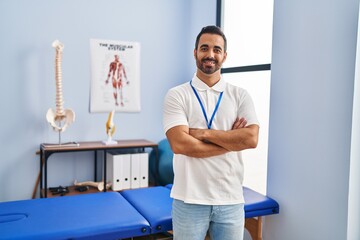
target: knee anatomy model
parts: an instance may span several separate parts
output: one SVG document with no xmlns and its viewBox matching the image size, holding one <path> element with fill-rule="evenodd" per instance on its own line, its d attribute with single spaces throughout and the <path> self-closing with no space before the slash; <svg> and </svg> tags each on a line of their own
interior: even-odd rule
<svg viewBox="0 0 360 240">
<path fill-rule="evenodd" d="M 56 49 L 55 68 L 56 92 L 56 108 L 55 112 L 52 108 L 48 109 L 46 116 L 47 120 L 56 132 L 63 132 L 70 124 L 74 122 L 75 118 L 75 113 L 70 109 L 64 109 L 63 105 L 62 82 L 62 71 L 61 67 L 62 61 L 62 54 L 64 45 L 57 40 L 52 43 L 52 46 Z"/>
<path fill-rule="evenodd" d="M 106 131 L 107 137 L 108 135 L 107 141 L 103 141 L 104 144 L 108 145 L 117 144 L 117 141 L 114 141 L 112 138 L 112 137 L 115 132 L 116 127 L 113 120 L 115 112 L 115 110 L 112 110 L 109 114 L 108 119 L 106 123 Z"/>
</svg>

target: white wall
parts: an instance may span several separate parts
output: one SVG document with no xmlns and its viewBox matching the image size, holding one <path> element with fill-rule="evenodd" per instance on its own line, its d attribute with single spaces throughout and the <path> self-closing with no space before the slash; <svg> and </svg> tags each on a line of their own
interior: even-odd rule
<svg viewBox="0 0 360 240">
<path fill-rule="evenodd" d="M 195 63 L 193 57 L 193 51 L 196 34 L 205 23 L 215 24 L 216 1 L 166 0 L 102 0 L 64 0 L 60 2 L 43 0 L 0 0 L 0 34 L 1 38 L 0 51 L 0 80 L 2 88 L 0 99 L 1 122 L 0 135 L 2 157 L 0 163 L 0 201 L 5 201 L 31 198 L 39 168 L 39 156 L 35 154 L 42 142 L 57 142 L 58 135 L 51 129 L 45 118 L 46 111 L 50 108 L 55 108 L 54 50 L 50 44 L 57 38 L 65 45 L 63 56 L 63 88 L 65 108 L 72 108 L 76 115 L 75 123 L 69 127 L 62 136 L 63 141 L 92 141 L 105 139 L 105 125 L 107 113 L 89 114 L 90 70 L 89 38 L 93 38 L 141 42 L 141 113 L 117 113 L 114 120 L 117 127 L 114 139 L 130 139 L 143 138 L 157 142 L 165 137 L 162 128 L 162 105 L 164 95 L 170 87 L 189 80 L 193 75 Z M 49 186 L 70 185 L 76 179 L 80 181 L 93 180 L 93 153 L 84 152 L 74 154 L 68 153 L 49 157 Z M 206 11 L 201 7 L 207 4 Z"/>
<path fill-rule="evenodd" d="M 360 38 L 360 34 L 359 23 L 358 25 L 358 31 L 357 48 L 356 63 L 355 78 L 354 89 L 353 108 L 352 131 L 351 151 L 350 170 L 349 182 L 348 221 L 348 231 L 347 240 L 358 240 L 360 237 L 360 192 L 359 186 L 360 180 L 360 147 L 360 105 Z"/>
<path fill-rule="evenodd" d="M 317 0 L 289 1 L 275 0 L 271 92 L 268 172 L 268 195 L 275 198 L 280 203 L 280 214 L 266 218 L 264 233 L 264 240 L 346 239 L 347 235 L 349 177 L 355 65 L 358 13 L 358 0 Z"/>
</svg>

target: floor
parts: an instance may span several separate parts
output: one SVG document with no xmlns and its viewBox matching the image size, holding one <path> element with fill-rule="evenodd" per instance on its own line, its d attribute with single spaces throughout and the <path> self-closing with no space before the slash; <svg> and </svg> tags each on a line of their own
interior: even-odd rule
<svg viewBox="0 0 360 240">
<path fill-rule="evenodd" d="M 132 238 L 122 239 L 123 240 L 172 240 L 173 238 L 172 239 L 172 234 L 170 233 L 158 233 L 160 234 L 156 234 L 147 236 L 136 237 Z"/>
<path fill-rule="evenodd" d="M 171 232 L 167 233 L 161 233 L 153 235 L 147 236 L 137 237 L 133 238 L 123 239 L 121 240 L 171 240 L 173 239 L 172 236 Z M 209 236 L 205 236 L 207 237 L 203 240 L 210 240 Z"/>
</svg>

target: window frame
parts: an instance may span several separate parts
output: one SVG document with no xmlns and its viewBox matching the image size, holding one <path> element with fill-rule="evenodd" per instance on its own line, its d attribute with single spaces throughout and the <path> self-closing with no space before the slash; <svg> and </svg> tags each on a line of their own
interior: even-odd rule
<svg viewBox="0 0 360 240">
<path fill-rule="evenodd" d="M 266 119 L 267 124 L 265 129 L 267 129 L 267 134 L 263 135 L 263 139 L 267 139 L 266 146 L 262 145 L 265 148 L 261 150 L 257 147 L 258 154 L 253 156 L 259 164 L 265 163 L 264 168 L 255 167 L 251 165 L 253 161 L 245 163 L 243 164 L 247 164 L 248 169 L 245 173 L 244 178 L 244 184 L 249 187 L 263 194 L 266 194 L 267 184 L 268 155 L 267 154 L 263 161 L 260 160 L 263 158 L 255 158 L 263 153 L 264 155 L 264 150 L 268 153 L 268 146 L 269 122 L 269 118 Z M 270 74 L 270 83 L 271 81 L 271 63 L 267 63 L 261 62 L 261 64 L 249 65 L 242 65 L 235 63 L 235 66 L 227 67 L 222 67 L 221 73 L 225 78 L 225 74 L 245 74 L 246 72 L 252 74 L 260 73 L 260 71 L 268 71 Z M 223 15 L 225 0 L 217 0 L 216 13 L 216 25 L 224 30 L 224 19 Z M 244 152 L 244 159 L 254 153 L 251 148 L 249 151 Z M 270 102 L 268 103 L 268 110 L 270 115 Z M 269 101 L 270 101 L 270 93 L 269 91 Z M 265 144 L 264 142 L 261 144 Z M 245 175 L 250 174 L 247 176 Z"/>
<path fill-rule="evenodd" d="M 221 71 L 222 74 L 230 73 L 243 72 L 256 71 L 260 71 L 271 70 L 271 63 L 267 63 L 269 64 L 260 64 L 244 66 L 239 66 L 226 68 L 222 68 Z M 216 26 L 222 28 L 223 18 L 223 14 L 222 16 L 223 10 L 223 4 L 224 0 L 217 0 L 216 11 Z"/>
</svg>

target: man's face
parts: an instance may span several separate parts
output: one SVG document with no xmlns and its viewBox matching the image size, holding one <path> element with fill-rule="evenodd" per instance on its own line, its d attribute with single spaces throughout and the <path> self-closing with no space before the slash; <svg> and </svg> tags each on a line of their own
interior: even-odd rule
<svg viewBox="0 0 360 240">
<path fill-rule="evenodd" d="M 202 34 L 199 40 L 198 48 L 194 50 L 194 54 L 196 61 L 197 68 L 201 71 L 206 74 L 212 74 L 220 70 L 223 63 L 226 59 L 227 54 L 224 49 L 224 42 L 223 38 L 219 35 L 215 34 Z"/>
</svg>

